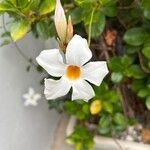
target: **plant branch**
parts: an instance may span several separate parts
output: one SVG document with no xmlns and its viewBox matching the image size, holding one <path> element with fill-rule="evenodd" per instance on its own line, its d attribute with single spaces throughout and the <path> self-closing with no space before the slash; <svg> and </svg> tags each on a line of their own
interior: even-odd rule
<svg viewBox="0 0 150 150">
<path fill-rule="evenodd" d="M 68 4 L 64 4 L 63 8 L 64 6 L 64 9 L 70 9 L 75 7 L 76 6 L 72 3 Z"/>
<path fill-rule="evenodd" d="M 92 27 L 93 18 L 95 10 L 95 8 L 93 8 L 91 15 L 89 27 L 88 32 L 88 45 L 90 46 L 91 41 L 91 37 Z"/>
<path fill-rule="evenodd" d="M 35 62 L 33 62 L 25 55 L 17 44 L 18 43 L 14 42 L 11 36 L 9 36 L 12 42 L 16 48 L 16 49 L 18 52 L 24 59 L 25 60 L 32 65 L 36 67 L 36 64 L 33 63 Z M 2 15 L 2 19 L 3 27 L 5 32 L 8 32 L 5 25 L 5 19 L 4 15 Z"/>
<path fill-rule="evenodd" d="M 150 68 L 147 68 L 144 64 L 143 60 L 142 55 L 139 50 L 138 53 L 138 54 L 140 65 L 142 69 L 145 73 L 150 73 Z"/>
</svg>

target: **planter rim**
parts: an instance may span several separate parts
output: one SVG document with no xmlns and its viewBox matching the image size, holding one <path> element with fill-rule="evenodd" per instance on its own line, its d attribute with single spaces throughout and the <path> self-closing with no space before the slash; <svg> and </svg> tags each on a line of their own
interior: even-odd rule
<svg viewBox="0 0 150 150">
<path fill-rule="evenodd" d="M 115 140 L 111 138 L 98 135 L 96 135 L 95 137 L 94 135 L 95 148 L 99 148 L 100 147 L 107 150 L 120 150 L 119 144 L 123 149 L 124 150 L 150 150 L 150 145 L 141 143 L 133 142 L 129 141 L 125 141 L 117 139 L 115 139 Z M 77 121 L 77 118 L 75 116 L 71 116 L 69 119 L 69 120 L 66 130 L 66 136 L 70 135 L 74 130 L 74 127 Z"/>
</svg>

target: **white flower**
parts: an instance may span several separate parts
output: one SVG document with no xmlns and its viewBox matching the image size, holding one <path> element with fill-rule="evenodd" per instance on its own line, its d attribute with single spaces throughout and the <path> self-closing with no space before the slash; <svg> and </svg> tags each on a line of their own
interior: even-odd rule
<svg viewBox="0 0 150 150">
<path fill-rule="evenodd" d="M 74 35 L 74 36 L 70 41 L 66 49 L 65 61 L 63 58 L 59 50 L 57 49 L 46 50 L 42 51 L 38 57 L 36 59 L 39 64 L 51 75 L 57 77 L 62 77 L 58 80 L 49 79 L 45 79 L 45 89 L 44 93 L 47 99 L 55 99 L 62 96 L 66 95 L 72 87 L 73 90 L 72 95 L 72 100 L 81 99 L 87 101 L 93 97 L 96 96 L 92 87 L 87 81 L 88 81 L 98 86 L 100 85 L 104 77 L 108 74 L 108 70 L 106 62 L 104 61 L 91 62 L 87 63 L 91 58 L 92 56 L 91 50 L 89 48 L 87 42 L 87 40 L 83 38 L 78 35 Z"/>
<path fill-rule="evenodd" d="M 33 88 L 29 88 L 29 89 L 28 93 L 24 94 L 23 97 L 25 100 L 24 105 L 26 106 L 33 105 L 31 106 L 35 106 L 39 103 L 36 102 L 40 99 L 41 99 L 41 95 L 37 93 L 36 94 Z"/>
</svg>

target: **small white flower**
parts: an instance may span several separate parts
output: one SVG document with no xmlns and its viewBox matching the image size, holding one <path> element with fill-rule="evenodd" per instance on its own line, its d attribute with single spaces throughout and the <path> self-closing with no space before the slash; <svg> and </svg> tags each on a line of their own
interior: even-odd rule
<svg viewBox="0 0 150 150">
<path fill-rule="evenodd" d="M 92 87 L 87 81 L 88 81 L 98 86 L 100 85 L 104 77 L 108 74 L 108 70 L 107 65 L 105 61 L 99 61 L 86 63 L 91 59 L 92 55 L 91 51 L 89 48 L 87 42 L 87 40 L 83 38 L 78 35 L 74 35 L 74 37 L 72 38 L 68 44 L 66 49 L 65 60 L 63 58 L 59 50 L 57 49 L 46 50 L 42 51 L 38 57 L 36 59 L 39 64 L 51 75 L 57 77 L 62 77 L 58 80 L 49 79 L 45 79 L 45 89 L 44 93 L 47 99 L 55 99 L 62 96 L 66 95 L 72 87 L 73 90 L 72 95 L 72 100 L 81 99 L 87 101 L 93 97 L 96 96 Z"/>
<path fill-rule="evenodd" d="M 39 103 L 36 102 L 40 99 L 41 99 L 41 95 L 37 93 L 36 94 L 33 88 L 29 88 L 29 89 L 28 93 L 24 94 L 23 97 L 25 100 L 24 105 L 26 106 L 33 105 L 31 106 L 35 106 Z"/>
</svg>

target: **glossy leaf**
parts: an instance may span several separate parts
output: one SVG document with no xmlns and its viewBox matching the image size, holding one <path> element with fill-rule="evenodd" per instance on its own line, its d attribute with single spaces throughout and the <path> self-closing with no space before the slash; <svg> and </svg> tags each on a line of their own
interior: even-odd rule
<svg viewBox="0 0 150 150">
<path fill-rule="evenodd" d="M 148 97 L 147 97 L 146 101 L 146 105 L 149 110 L 150 110 L 150 96 Z"/>
<path fill-rule="evenodd" d="M 116 113 L 113 118 L 114 122 L 118 125 L 125 127 L 126 127 L 127 124 L 127 120 L 124 115 L 120 113 Z"/>
<path fill-rule="evenodd" d="M 55 5 L 55 0 L 43 0 L 41 3 L 39 10 L 40 14 L 43 15 L 51 12 L 54 11 Z"/>
<path fill-rule="evenodd" d="M 120 82 L 123 78 L 123 74 L 119 72 L 113 72 L 111 75 L 111 80 L 115 83 Z"/>
<path fill-rule="evenodd" d="M 11 31 L 9 32 L 11 32 L 11 36 L 14 41 L 16 41 L 23 37 L 28 31 L 29 29 L 30 22 L 26 20 L 20 20 L 13 22 L 13 23 L 11 27 Z"/>
<path fill-rule="evenodd" d="M 127 31 L 124 36 L 124 40 L 129 44 L 134 46 L 138 46 L 143 44 L 147 37 L 147 33 L 145 29 L 138 27 L 134 28 L 132 28 L 128 30 Z"/>
</svg>

